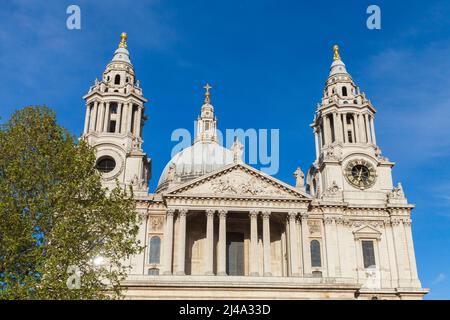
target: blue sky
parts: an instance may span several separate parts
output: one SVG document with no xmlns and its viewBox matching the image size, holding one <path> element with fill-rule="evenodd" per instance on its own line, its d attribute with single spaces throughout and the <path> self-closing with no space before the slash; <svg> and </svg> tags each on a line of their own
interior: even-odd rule
<svg viewBox="0 0 450 320">
<path fill-rule="evenodd" d="M 149 117 L 144 130 L 145 150 L 153 160 L 152 191 L 175 143 L 170 140 L 173 128 L 192 128 L 203 100 L 203 86 L 208 80 L 214 88 L 212 99 L 221 128 L 280 128 L 280 171 L 275 177 L 294 184 L 292 173 L 299 164 L 305 172 L 315 157 L 313 132 L 309 127 L 332 61 L 331 46 L 337 43 L 341 46 L 341 55 L 350 73 L 378 110 L 376 118 L 377 141 L 385 155 L 398 164 L 394 169 L 394 183 L 402 182 L 409 201 L 418 205 L 413 212 L 413 229 L 419 273 L 424 286 L 432 289 L 427 299 L 450 299 L 450 144 L 450 60 L 450 2 L 444 1 L 282 1 L 250 0 L 230 1 L 114 1 L 12 0 L 2 4 L 0 15 L 0 69 L 2 73 L 0 89 L 0 116 L 4 122 L 15 109 L 28 105 L 45 104 L 55 109 L 60 123 L 78 136 L 83 128 L 85 111 L 82 97 L 101 74 L 117 46 L 121 31 L 128 31 L 130 52 L 145 95 L 149 100 L 146 113 Z M 366 8 L 372 4 L 380 5 L 382 12 L 382 30 L 366 29 Z M 82 30 L 66 29 L 66 9 L 71 3 L 81 6 Z"/>
</svg>

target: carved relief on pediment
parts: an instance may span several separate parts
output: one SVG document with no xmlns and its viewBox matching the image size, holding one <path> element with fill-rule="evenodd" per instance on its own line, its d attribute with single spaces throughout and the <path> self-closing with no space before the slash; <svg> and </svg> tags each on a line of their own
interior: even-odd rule
<svg viewBox="0 0 450 320">
<path fill-rule="evenodd" d="M 283 190 L 256 176 L 240 171 L 234 171 L 206 182 L 186 191 L 186 193 L 193 194 L 209 194 L 227 196 L 227 195 L 234 196 L 238 195 L 247 196 L 291 196 L 288 192 Z"/>
</svg>

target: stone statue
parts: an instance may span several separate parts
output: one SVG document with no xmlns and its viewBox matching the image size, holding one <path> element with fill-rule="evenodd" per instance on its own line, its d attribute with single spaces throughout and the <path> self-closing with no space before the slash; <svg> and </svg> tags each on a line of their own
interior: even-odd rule
<svg viewBox="0 0 450 320">
<path fill-rule="evenodd" d="M 303 172 L 299 166 L 295 172 L 294 171 L 294 176 L 296 179 L 296 183 L 295 187 L 301 189 L 305 188 L 304 187 L 304 182 L 305 176 Z"/>
<path fill-rule="evenodd" d="M 336 195 L 339 191 L 340 189 L 336 182 L 336 181 L 333 180 L 333 181 L 331 185 L 327 190 L 327 194 L 330 195 Z"/>
<path fill-rule="evenodd" d="M 243 163 L 243 157 L 244 147 L 240 142 L 238 139 L 236 139 L 231 149 L 233 154 L 233 159 L 234 163 Z"/>
<path fill-rule="evenodd" d="M 392 199 L 404 199 L 405 197 L 405 196 L 402 185 L 401 183 L 398 183 L 397 187 L 392 190 L 388 195 L 389 198 Z"/>
<path fill-rule="evenodd" d="M 176 175 L 177 177 L 176 170 L 176 165 L 173 163 L 171 163 L 169 167 L 167 175 L 168 175 L 168 181 L 173 182 L 177 181 L 176 180 Z"/>
</svg>

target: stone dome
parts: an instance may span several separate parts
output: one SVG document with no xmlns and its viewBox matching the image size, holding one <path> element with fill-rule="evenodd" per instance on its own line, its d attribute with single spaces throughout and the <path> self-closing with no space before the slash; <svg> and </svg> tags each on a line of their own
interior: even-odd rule
<svg viewBox="0 0 450 320">
<path fill-rule="evenodd" d="M 201 141 L 197 141 L 196 143 L 176 154 L 165 167 L 158 183 L 157 192 L 167 189 L 169 182 L 175 178 L 180 182 L 185 182 L 199 177 L 212 172 L 225 166 L 234 163 L 233 158 L 234 159 L 232 151 L 223 147 L 217 142 L 213 141 L 209 142 Z M 171 169 L 174 170 L 171 174 Z"/>
<path fill-rule="evenodd" d="M 118 48 L 115 52 L 112 61 L 117 62 L 125 62 L 131 64 L 130 56 L 129 51 L 125 48 Z"/>
<path fill-rule="evenodd" d="M 342 60 L 337 60 L 333 62 L 330 69 L 330 73 L 329 75 L 330 77 L 335 75 L 338 74 L 348 74 L 346 67 Z"/>
</svg>

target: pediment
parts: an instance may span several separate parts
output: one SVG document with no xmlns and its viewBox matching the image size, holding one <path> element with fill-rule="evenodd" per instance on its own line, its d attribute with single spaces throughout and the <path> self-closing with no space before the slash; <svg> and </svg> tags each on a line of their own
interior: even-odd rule
<svg viewBox="0 0 450 320">
<path fill-rule="evenodd" d="M 290 199 L 310 199 L 310 196 L 291 186 L 245 164 L 232 164 L 207 175 L 188 182 L 169 190 L 166 195 L 206 196 L 227 197 L 275 198 Z"/>
<path fill-rule="evenodd" d="M 381 236 L 381 232 L 374 228 L 370 226 L 366 225 L 357 230 L 356 230 L 353 232 L 356 239 L 364 238 L 373 239 L 380 239 Z"/>
</svg>

